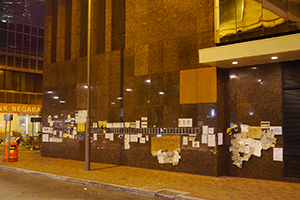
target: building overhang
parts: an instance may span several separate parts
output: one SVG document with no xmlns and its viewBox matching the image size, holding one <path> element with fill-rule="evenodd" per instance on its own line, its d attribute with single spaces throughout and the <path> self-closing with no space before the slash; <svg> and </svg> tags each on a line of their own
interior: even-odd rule
<svg viewBox="0 0 300 200">
<path fill-rule="evenodd" d="M 220 68 L 228 68 L 246 66 L 256 65 L 268 63 L 289 61 L 296 60 L 300 60 L 300 33 L 283 36 L 270 38 L 240 43 L 208 48 L 202 49 L 199 50 L 199 63 L 206 64 L 212 66 L 216 66 Z M 279 58 L 275 59 L 274 60 L 274 56 Z M 237 62 L 237 64 L 233 64 L 233 62 Z"/>
</svg>

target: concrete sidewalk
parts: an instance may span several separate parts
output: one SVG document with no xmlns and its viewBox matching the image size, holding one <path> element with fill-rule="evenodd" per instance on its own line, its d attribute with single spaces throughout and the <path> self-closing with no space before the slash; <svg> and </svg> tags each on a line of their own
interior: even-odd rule
<svg viewBox="0 0 300 200">
<path fill-rule="evenodd" d="M 165 195 L 170 198 L 183 199 L 229 200 L 251 200 L 265 200 L 277 199 L 292 200 L 300 199 L 300 183 L 291 183 L 251 179 L 227 177 L 213 177 L 173 172 L 146 169 L 98 163 L 91 163 L 91 171 L 85 171 L 85 162 L 71 160 L 41 157 L 40 151 L 19 151 L 19 158 L 17 162 L 4 162 L 0 161 L 0 169 L 13 170 L 70 181 L 101 186 L 111 189 L 151 196 L 158 195 Z"/>
</svg>

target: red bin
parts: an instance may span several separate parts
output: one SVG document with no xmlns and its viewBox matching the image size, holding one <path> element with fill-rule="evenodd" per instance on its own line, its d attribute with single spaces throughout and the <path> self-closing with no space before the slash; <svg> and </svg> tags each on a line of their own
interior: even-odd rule
<svg viewBox="0 0 300 200">
<path fill-rule="evenodd" d="M 10 142 L 9 157 L 9 161 L 17 161 L 18 159 L 18 146 L 17 142 Z M 5 145 L 5 156 L 4 158 L 6 162 L 7 160 L 8 144 L 8 141 Z"/>
</svg>

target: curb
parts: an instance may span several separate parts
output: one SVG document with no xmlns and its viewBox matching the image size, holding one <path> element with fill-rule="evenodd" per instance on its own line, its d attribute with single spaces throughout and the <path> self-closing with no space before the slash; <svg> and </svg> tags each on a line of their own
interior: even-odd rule
<svg viewBox="0 0 300 200">
<path fill-rule="evenodd" d="M 128 193 L 146 196 L 151 196 L 153 197 L 157 196 L 156 193 L 158 191 L 155 191 L 143 189 L 132 187 L 128 187 L 114 184 L 104 183 L 93 181 L 75 178 L 68 177 L 60 175 L 56 175 L 48 173 L 40 172 L 29 170 L 4 166 L 0 165 L 0 169 L 11 171 L 39 176 L 46 177 L 59 180 L 86 185 L 101 187 L 105 189 L 113 190 Z M 165 197 L 168 198 L 178 200 L 204 200 L 204 199 L 185 196 L 179 195 L 178 194 L 175 198 L 173 197 Z"/>
</svg>

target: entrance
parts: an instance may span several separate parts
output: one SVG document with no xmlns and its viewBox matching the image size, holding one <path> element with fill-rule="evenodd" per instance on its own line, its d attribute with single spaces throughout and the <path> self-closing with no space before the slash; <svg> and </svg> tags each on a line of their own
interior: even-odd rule
<svg viewBox="0 0 300 200">
<path fill-rule="evenodd" d="M 283 64 L 282 69 L 282 83 L 283 87 L 282 91 L 283 97 L 283 128 L 284 150 L 284 171 L 285 177 L 300 178 L 300 60 L 295 62 L 288 62 Z"/>
</svg>

